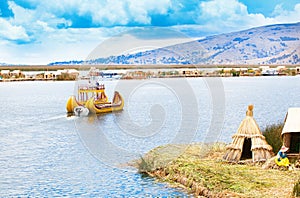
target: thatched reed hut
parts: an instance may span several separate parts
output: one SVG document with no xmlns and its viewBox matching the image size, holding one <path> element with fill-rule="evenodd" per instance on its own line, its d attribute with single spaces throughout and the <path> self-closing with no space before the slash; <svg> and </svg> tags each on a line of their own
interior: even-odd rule
<svg viewBox="0 0 300 198">
<path fill-rule="evenodd" d="M 265 161 L 272 157 L 273 152 L 272 151 L 272 147 L 266 142 L 265 138 L 262 134 L 257 123 L 256 122 L 253 117 L 253 105 L 249 105 L 246 114 L 246 118 L 243 119 L 238 129 L 236 134 L 232 136 L 233 140 L 232 143 L 226 147 L 226 152 L 223 158 L 228 161 L 233 162 L 238 162 L 245 159 L 252 159 L 253 162 Z"/>
<path fill-rule="evenodd" d="M 282 135 L 283 143 L 285 146 L 289 148 L 288 153 L 295 154 L 300 154 L 300 108 L 289 108 L 285 118 L 284 126 L 281 135 Z"/>
</svg>

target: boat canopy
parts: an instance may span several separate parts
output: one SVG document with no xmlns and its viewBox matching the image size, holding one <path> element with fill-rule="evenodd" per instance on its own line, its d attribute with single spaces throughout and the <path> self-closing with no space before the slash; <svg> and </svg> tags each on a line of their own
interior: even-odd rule
<svg viewBox="0 0 300 198">
<path fill-rule="evenodd" d="M 104 84 L 99 84 L 101 85 L 79 85 L 78 88 L 78 92 L 86 93 L 89 92 L 104 92 L 105 89 Z"/>
</svg>

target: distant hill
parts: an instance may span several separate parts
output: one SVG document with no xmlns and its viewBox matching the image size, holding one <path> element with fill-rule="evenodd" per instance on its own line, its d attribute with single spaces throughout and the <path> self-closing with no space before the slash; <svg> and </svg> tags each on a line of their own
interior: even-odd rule
<svg viewBox="0 0 300 198">
<path fill-rule="evenodd" d="M 170 46 L 163 48 L 136 53 L 97 59 L 88 61 L 89 64 L 226 64 L 282 64 L 287 65 L 300 64 L 300 23 L 296 23 L 294 24 L 284 24 L 272 25 L 254 28 L 248 30 L 212 36 L 209 36 L 204 39 Z"/>
<path fill-rule="evenodd" d="M 10 64 L 4 63 L 0 63 L 0 66 L 8 66 Z"/>
<path fill-rule="evenodd" d="M 78 60 L 73 60 L 71 61 L 67 61 L 57 62 L 53 62 L 48 64 L 49 66 L 58 65 L 80 65 L 84 63 L 84 61 L 82 60 L 76 61 Z"/>
<path fill-rule="evenodd" d="M 293 24 L 280 24 L 258 27 L 242 31 L 217 35 L 211 36 L 195 41 L 178 44 L 162 48 L 140 52 L 133 54 L 125 54 L 117 56 L 111 56 L 104 58 L 100 58 L 92 60 L 82 61 L 83 60 L 75 61 L 54 62 L 47 65 L 69 65 L 92 64 L 136 64 L 140 65 L 147 64 L 218 64 L 226 65 L 239 64 L 253 64 L 257 65 L 266 64 L 276 64 L 291 65 L 300 64 L 300 22 Z"/>
</svg>

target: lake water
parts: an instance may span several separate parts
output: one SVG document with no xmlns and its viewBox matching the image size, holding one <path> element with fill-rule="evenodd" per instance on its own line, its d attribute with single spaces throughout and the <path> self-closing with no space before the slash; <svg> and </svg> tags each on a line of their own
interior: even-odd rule
<svg viewBox="0 0 300 198">
<path fill-rule="evenodd" d="M 97 116 L 83 117 L 67 117 L 65 108 L 65 104 L 69 96 L 73 94 L 76 82 L 24 82 L 0 83 L 1 120 L 0 125 L 0 197 L 49 197 L 58 196 L 81 197 L 147 197 L 188 196 L 179 189 L 168 188 L 166 184 L 158 183 L 148 177 L 142 177 L 133 167 L 128 167 L 124 164 L 138 157 L 156 146 L 172 143 L 209 142 L 215 141 L 230 142 L 245 114 L 248 104 L 254 104 L 254 117 L 262 129 L 268 124 L 283 122 L 288 107 L 300 107 L 300 77 L 249 77 L 213 79 L 198 78 L 104 81 L 108 95 L 111 99 L 114 90 L 118 90 L 125 98 L 124 111 Z"/>
</svg>

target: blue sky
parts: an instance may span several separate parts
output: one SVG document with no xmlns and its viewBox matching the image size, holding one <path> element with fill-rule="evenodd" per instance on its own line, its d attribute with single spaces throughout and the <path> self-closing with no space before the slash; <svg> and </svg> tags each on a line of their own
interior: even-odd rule
<svg viewBox="0 0 300 198">
<path fill-rule="evenodd" d="M 153 39 L 169 41 L 170 44 L 178 42 L 182 37 L 177 38 L 180 32 L 185 39 L 241 30 L 258 26 L 281 23 L 294 23 L 300 21 L 300 0 L 182 0 L 51 0 L 47 1 L 33 0 L 0 0 L 0 63 L 27 64 L 45 64 L 56 61 L 85 59 L 93 49 L 103 42 L 112 38 L 123 32 L 135 30 L 135 28 L 151 29 L 155 26 L 170 30 L 177 33 L 164 35 L 154 32 L 147 34 L 133 34 L 130 38 L 136 41 Z"/>
</svg>

